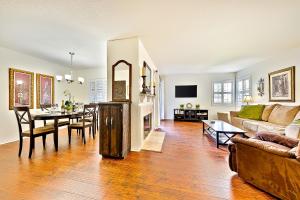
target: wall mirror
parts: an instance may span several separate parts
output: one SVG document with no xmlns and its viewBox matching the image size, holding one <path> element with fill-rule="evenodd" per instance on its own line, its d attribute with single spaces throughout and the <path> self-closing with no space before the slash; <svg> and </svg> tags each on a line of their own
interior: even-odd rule
<svg viewBox="0 0 300 200">
<path fill-rule="evenodd" d="M 112 101 L 131 101 L 131 90 L 132 70 L 132 65 L 126 61 L 124 60 L 119 60 L 119 61 L 115 63 L 112 67 Z"/>
<path fill-rule="evenodd" d="M 143 67 L 145 67 L 146 73 L 146 82 L 145 80 L 146 84 L 146 85 L 149 89 L 151 86 L 152 74 L 151 69 L 147 64 L 144 60 Z"/>
</svg>

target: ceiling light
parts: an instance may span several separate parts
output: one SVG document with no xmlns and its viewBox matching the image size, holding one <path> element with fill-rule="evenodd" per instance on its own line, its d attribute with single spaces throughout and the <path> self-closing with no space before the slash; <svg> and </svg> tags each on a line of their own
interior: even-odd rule
<svg viewBox="0 0 300 200">
<path fill-rule="evenodd" d="M 85 80 L 84 79 L 83 77 L 78 77 L 78 82 L 81 84 L 83 84 Z"/>
<path fill-rule="evenodd" d="M 63 77 L 60 75 L 56 75 L 56 78 L 58 82 L 61 82 Z"/>
</svg>

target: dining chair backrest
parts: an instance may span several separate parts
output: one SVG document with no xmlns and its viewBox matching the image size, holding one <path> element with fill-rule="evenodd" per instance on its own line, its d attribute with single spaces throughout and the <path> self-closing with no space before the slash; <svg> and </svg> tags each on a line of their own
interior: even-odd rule
<svg viewBox="0 0 300 200">
<path fill-rule="evenodd" d="M 99 106 L 98 105 L 100 104 L 96 103 L 91 103 L 88 105 L 94 105 L 96 107 L 96 111 L 97 111 Z"/>
<path fill-rule="evenodd" d="M 96 110 L 96 105 L 92 105 L 90 104 L 88 105 L 84 105 L 83 114 L 83 123 L 87 120 L 85 119 L 89 119 L 92 118 L 94 122 Z"/>
<path fill-rule="evenodd" d="M 22 126 L 23 125 L 28 125 L 30 130 L 34 129 L 33 128 L 32 120 L 29 107 L 14 107 L 14 111 L 17 119 L 19 129 L 19 133 L 21 137 L 23 131 Z M 32 131 L 30 131 L 31 133 L 32 135 Z"/>
</svg>

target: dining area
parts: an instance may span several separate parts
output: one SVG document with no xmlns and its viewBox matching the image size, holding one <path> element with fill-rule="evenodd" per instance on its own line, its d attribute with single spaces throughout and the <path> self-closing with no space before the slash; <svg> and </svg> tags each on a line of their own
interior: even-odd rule
<svg viewBox="0 0 300 200">
<path fill-rule="evenodd" d="M 59 110 L 57 104 L 47 105 L 41 105 L 41 109 L 33 110 L 26 106 L 22 106 L 14 107 L 14 111 L 16 116 L 19 132 L 19 150 L 18 154 L 19 158 L 22 154 L 24 136 L 25 137 L 29 138 L 29 152 L 28 157 L 31 158 L 33 150 L 35 149 L 35 139 L 42 136 L 43 148 L 46 149 L 47 136 L 53 136 L 55 151 L 58 151 L 59 145 L 59 135 L 64 129 L 68 129 L 68 142 L 71 146 L 72 136 L 75 133 L 77 137 L 81 137 L 83 146 L 86 144 L 86 140 L 87 134 L 94 139 L 95 139 L 96 132 L 98 127 L 98 105 L 94 103 L 90 104 L 78 104 L 68 111 L 64 109 L 64 104 Z"/>
</svg>

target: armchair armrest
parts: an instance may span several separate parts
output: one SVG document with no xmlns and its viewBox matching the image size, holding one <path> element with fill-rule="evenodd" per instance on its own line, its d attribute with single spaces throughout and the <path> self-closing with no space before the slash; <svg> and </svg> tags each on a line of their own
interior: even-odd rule
<svg viewBox="0 0 300 200">
<path fill-rule="evenodd" d="M 236 144 L 241 144 L 245 145 L 262 150 L 263 151 L 267 152 L 283 157 L 291 158 L 295 158 L 295 154 L 291 152 L 288 150 L 277 148 L 269 144 L 268 143 L 268 142 L 256 139 L 248 139 L 235 137 L 231 139 L 232 142 Z"/>
</svg>

